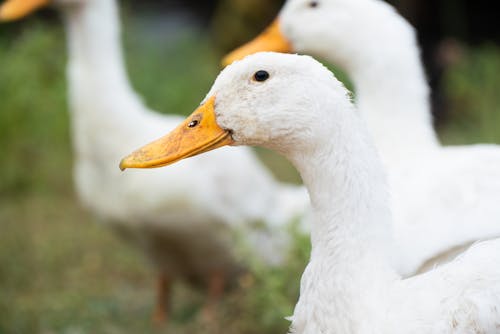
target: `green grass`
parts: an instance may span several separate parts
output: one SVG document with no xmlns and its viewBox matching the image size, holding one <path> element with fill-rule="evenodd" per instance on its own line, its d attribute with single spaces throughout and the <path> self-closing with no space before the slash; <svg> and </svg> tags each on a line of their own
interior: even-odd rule
<svg viewBox="0 0 500 334">
<path fill-rule="evenodd" d="M 308 239 L 295 235 L 296 243 L 286 267 L 269 269 L 250 259 L 253 274 L 242 282 L 241 287 L 227 295 L 221 303 L 218 317 L 212 326 L 199 320 L 198 312 L 203 303 L 203 295 L 182 285 L 175 288 L 172 323 L 161 331 L 150 326 L 149 318 L 153 305 L 154 273 L 143 256 L 117 238 L 109 229 L 95 221 L 90 214 L 80 208 L 73 194 L 71 175 L 71 155 L 64 73 L 65 53 L 64 34 L 59 26 L 50 26 L 34 20 L 13 39 L 0 38 L 0 150 L 0 274 L 0 333 L 152 333 L 165 332 L 182 334 L 195 333 L 284 333 L 289 323 L 282 317 L 290 315 L 297 297 L 300 274 L 308 257 L 309 248 Z M 153 109 L 184 114 L 190 113 L 204 96 L 219 70 L 217 53 L 213 50 L 207 37 L 189 30 L 164 43 L 142 38 L 136 22 L 129 21 L 126 42 L 127 59 L 133 84 Z M 490 46 L 468 52 L 462 61 L 447 74 L 445 85 L 456 114 L 452 114 L 452 120 L 440 129 L 446 143 L 467 143 L 481 141 L 500 142 L 500 100 L 495 91 L 499 84 L 500 51 L 496 47 Z M 297 174 L 274 155 L 262 150 L 261 154 L 282 180 L 297 180 Z"/>
<path fill-rule="evenodd" d="M 152 293 L 148 288 L 152 281 L 151 275 L 135 252 L 113 236 L 108 230 L 92 221 L 87 214 L 80 209 L 73 197 L 30 194 L 19 199 L 3 201 L 0 208 L 0 217 L 2 224 L 2 233 L 0 237 L 0 287 L 0 333 L 44 333 L 48 331 L 59 333 L 69 333 L 71 329 L 77 329 L 87 333 L 94 333 L 100 328 L 113 327 L 113 321 L 128 327 L 138 329 L 137 324 L 148 316 L 150 306 L 148 300 Z"/>
</svg>

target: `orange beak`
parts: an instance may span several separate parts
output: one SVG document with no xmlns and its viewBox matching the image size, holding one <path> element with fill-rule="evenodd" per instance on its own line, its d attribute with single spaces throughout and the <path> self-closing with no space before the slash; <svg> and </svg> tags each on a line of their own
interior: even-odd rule
<svg viewBox="0 0 500 334">
<path fill-rule="evenodd" d="M 270 51 L 288 53 L 292 51 L 292 47 L 290 43 L 282 33 L 280 28 L 279 17 L 265 30 L 253 40 L 228 54 L 222 61 L 223 66 L 229 65 L 234 61 L 243 59 L 245 56 L 259 52 L 266 51 Z"/>
<path fill-rule="evenodd" d="M 46 5 L 49 3 L 49 0 L 8 0 L 0 6 L 0 21 L 10 21 L 18 19 L 23 17 L 29 14 L 37 9 Z"/>
<path fill-rule="evenodd" d="M 123 159 L 120 164 L 120 169 L 123 170 L 127 168 L 153 168 L 165 166 L 186 158 L 190 157 L 224 146 L 232 144 L 231 131 L 222 129 L 216 122 L 215 111 L 215 96 L 213 96 L 191 114 L 187 119 L 171 132 L 165 136 L 139 149 Z"/>
</svg>

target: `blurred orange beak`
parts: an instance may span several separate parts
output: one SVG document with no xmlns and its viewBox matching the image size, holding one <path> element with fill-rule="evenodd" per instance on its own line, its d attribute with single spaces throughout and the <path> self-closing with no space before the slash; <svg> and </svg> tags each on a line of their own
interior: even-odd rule
<svg viewBox="0 0 500 334">
<path fill-rule="evenodd" d="M 23 17 L 29 14 L 39 8 L 48 4 L 50 0 L 8 0 L 2 4 L 0 8 L 0 21 L 10 21 L 18 19 Z"/>
<path fill-rule="evenodd" d="M 269 27 L 253 40 L 235 50 L 226 56 L 222 61 L 223 66 L 229 65 L 234 61 L 243 59 L 245 56 L 259 52 L 266 51 L 270 51 L 288 53 L 292 51 L 292 47 L 289 41 L 284 36 L 281 31 L 279 20 L 278 17 Z"/>
<path fill-rule="evenodd" d="M 206 103 L 202 105 L 172 132 L 161 138 L 139 149 L 123 159 L 120 164 L 120 169 L 123 170 L 127 168 L 153 168 L 165 166 L 186 158 L 194 156 L 226 145 L 232 145 L 231 131 L 222 129 L 216 122 L 215 111 L 215 96 L 212 96 Z"/>
</svg>

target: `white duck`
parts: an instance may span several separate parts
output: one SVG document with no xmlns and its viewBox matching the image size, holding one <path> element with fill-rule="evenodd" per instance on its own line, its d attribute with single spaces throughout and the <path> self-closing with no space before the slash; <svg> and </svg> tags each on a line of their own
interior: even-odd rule
<svg viewBox="0 0 500 334">
<path fill-rule="evenodd" d="M 121 167 L 159 167 L 225 145 L 259 145 L 276 151 L 288 158 L 299 171 L 309 192 L 313 213 L 311 232 L 312 251 L 310 261 L 302 277 L 300 297 L 292 317 L 292 334 L 384 333 L 497 333 L 500 327 L 500 239 L 477 244 L 457 260 L 426 273 L 407 279 L 401 279 L 391 266 L 386 252 L 390 243 L 391 216 L 385 174 L 374 146 L 344 87 L 327 69 L 310 57 L 272 53 L 258 53 L 231 65 L 220 74 L 200 108 L 170 134 L 144 147 L 122 160 Z"/>
<path fill-rule="evenodd" d="M 232 277 L 241 267 L 231 250 L 231 236 L 236 231 L 243 231 L 266 263 L 278 261 L 286 247 L 286 233 L 276 234 L 279 226 L 287 222 L 309 205 L 304 187 L 299 188 L 278 184 L 249 149 L 226 150 L 191 160 L 175 168 L 147 173 L 137 170 L 123 175 L 117 168 L 118 159 L 153 135 L 174 127 L 179 121 L 180 117 L 163 115 L 147 110 L 131 87 L 126 74 L 119 40 L 120 30 L 116 2 L 112 0 L 59 0 L 52 3 L 59 5 L 64 15 L 69 47 L 68 78 L 74 152 L 74 175 L 77 191 L 82 201 L 87 207 L 137 244 L 150 256 L 159 273 L 159 289 L 155 319 L 162 322 L 165 318 L 169 288 L 173 280 L 179 278 L 207 285 L 213 299 L 220 294 L 226 280 Z M 0 17 L 4 19 L 20 17 L 39 6 L 51 2 L 38 0 L 14 0 L 4 4 L 0 11 Z M 251 222 L 268 222 L 267 229 L 258 230 Z"/>
<path fill-rule="evenodd" d="M 367 123 L 389 173 L 395 221 L 395 233 L 396 247 L 394 254 L 395 264 L 401 274 L 410 275 L 443 260 L 438 257 L 477 240 L 500 236 L 500 147 L 496 145 L 441 146 L 433 129 L 429 103 L 429 90 L 421 63 L 414 29 L 386 2 L 378 0 L 287 0 L 276 21 L 259 37 L 226 57 L 226 63 L 257 51 L 301 52 L 324 58 L 344 68 L 352 79 L 356 90 L 356 102 L 359 111 Z"/>
</svg>

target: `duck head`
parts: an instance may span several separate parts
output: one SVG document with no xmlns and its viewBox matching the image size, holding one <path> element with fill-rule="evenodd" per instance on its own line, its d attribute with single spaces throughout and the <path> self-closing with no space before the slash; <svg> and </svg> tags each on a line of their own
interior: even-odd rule
<svg viewBox="0 0 500 334">
<path fill-rule="evenodd" d="M 369 52 L 381 52 L 383 48 L 387 47 L 386 39 L 391 39 L 400 34 L 404 34 L 408 29 L 407 25 L 404 20 L 396 15 L 394 9 L 386 3 L 380 0 L 288 0 L 271 26 L 253 40 L 227 55 L 222 61 L 224 66 L 255 52 L 265 51 L 306 53 L 318 57 L 327 59 L 345 67 L 352 66 L 353 62 L 365 62 L 369 60 L 365 55 Z"/>
<path fill-rule="evenodd" d="M 335 97 L 335 91 L 345 101 L 347 92 L 340 82 L 334 78 L 333 74 L 311 57 L 273 53 L 257 53 L 229 66 L 221 72 L 201 106 L 179 126 L 169 134 L 136 151 L 121 161 L 120 168 L 147 168 L 160 167 L 226 145 L 254 145 L 266 147 L 288 156 L 291 151 L 314 149 L 314 144 L 318 138 L 329 138 L 330 134 L 320 125 L 330 123 L 333 116 L 325 107 L 325 100 L 321 97 L 328 93 L 330 98 Z"/>
</svg>

